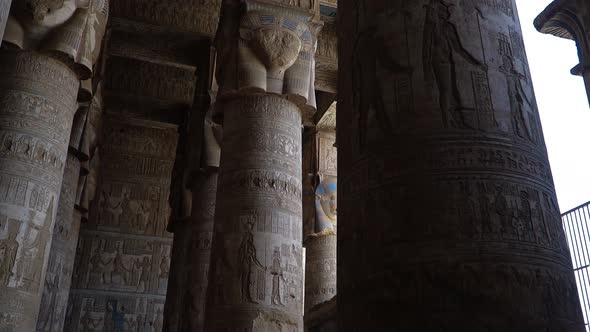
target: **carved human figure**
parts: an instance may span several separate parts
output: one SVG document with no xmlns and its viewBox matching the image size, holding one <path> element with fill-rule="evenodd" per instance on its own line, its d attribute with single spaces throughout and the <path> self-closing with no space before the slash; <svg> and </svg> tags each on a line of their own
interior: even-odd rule
<svg viewBox="0 0 590 332">
<path fill-rule="evenodd" d="M 281 265 L 281 255 L 279 246 L 274 248 L 273 255 L 273 259 L 272 264 L 269 268 L 270 273 L 272 276 L 272 286 L 271 303 L 275 305 L 284 305 L 284 304 L 281 298 L 281 287 L 282 289 L 281 281 L 286 282 L 285 277 L 283 273 L 283 269 Z"/>
<path fill-rule="evenodd" d="M 45 285 L 44 290 L 47 294 L 42 298 L 47 302 L 42 304 L 42 309 L 40 312 L 40 317 L 38 318 L 41 323 L 37 325 L 37 331 L 53 331 L 54 318 L 57 314 L 50 308 L 55 308 L 57 303 L 57 299 L 59 288 L 61 269 L 61 265 L 58 265 L 56 272 L 51 280 L 49 276 L 45 279 Z"/>
<path fill-rule="evenodd" d="M 439 100 L 445 126 L 464 128 L 468 126 L 463 115 L 464 110 L 468 109 L 462 99 L 457 77 L 457 66 L 455 57 L 459 56 L 465 61 L 481 70 L 487 70 L 484 64 L 469 52 L 463 45 L 456 27 L 451 21 L 451 4 L 441 0 L 431 0 L 426 7 L 426 16 L 424 30 L 424 44 L 423 48 L 424 74 L 427 81 L 435 80 L 439 91 Z"/>
<path fill-rule="evenodd" d="M 510 100 L 511 116 L 511 120 L 514 132 L 518 137 L 535 143 L 538 139 L 536 132 L 535 118 L 536 106 L 529 98 L 521 81 L 527 78 L 515 69 L 512 57 L 505 55 L 502 57 L 503 65 L 499 68 L 505 73 L 508 90 L 508 95 Z"/>
<path fill-rule="evenodd" d="M 151 270 L 151 263 L 149 257 L 144 257 L 141 264 L 139 258 L 134 264 L 134 268 L 139 269 L 139 276 L 138 280 L 137 289 L 139 291 L 144 291 L 146 290 L 149 283 L 149 279 Z"/>
<path fill-rule="evenodd" d="M 12 271 L 16 261 L 17 254 L 19 247 L 19 243 L 16 239 L 18 234 L 18 226 L 19 226 L 17 222 L 9 223 L 7 239 L 0 240 L 0 286 L 7 286 L 11 278 L 14 274 Z"/>
<path fill-rule="evenodd" d="M 241 300 L 245 303 L 258 303 L 252 295 L 252 286 L 256 284 L 257 272 L 259 269 L 264 271 L 266 269 L 257 257 L 257 250 L 254 243 L 254 237 L 253 232 L 254 224 L 253 220 L 249 219 L 242 224 L 246 228 L 239 248 L 239 255 L 238 259 L 240 266 L 241 294 Z"/>
</svg>

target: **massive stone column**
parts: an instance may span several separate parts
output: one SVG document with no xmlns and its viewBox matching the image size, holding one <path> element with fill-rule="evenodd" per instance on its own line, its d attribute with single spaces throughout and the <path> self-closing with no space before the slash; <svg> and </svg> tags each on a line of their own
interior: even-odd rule
<svg viewBox="0 0 590 332">
<path fill-rule="evenodd" d="M 584 329 L 570 258 L 560 221 L 556 197 L 514 1 L 444 1 L 440 0 L 398 1 L 339 0 L 339 51 L 338 153 L 339 157 L 338 296 L 339 331 L 580 331 Z"/>
<path fill-rule="evenodd" d="M 313 40 L 309 23 L 309 12 L 301 9 L 246 0 L 243 10 L 231 12 L 231 7 L 224 7 L 219 35 L 223 43 L 219 48 L 221 66 L 218 104 L 224 115 L 223 143 L 215 217 L 215 235 L 206 313 L 206 331 L 301 331 L 303 327 L 302 189 L 301 172 L 301 109 L 312 100 Z"/>
<path fill-rule="evenodd" d="M 101 39 L 106 17 L 106 1 L 92 1 L 85 3 L 85 8 L 65 3 L 30 2 L 20 1 L 13 4 L 3 38 L 4 42 L 13 45 L 0 52 L 0 118 L 2 122 L 0 133 L 2 142 L 0 168 L 2 194 L 0 201 L 0 249 L 3 258 L 0 262 L 0 329 L 10 331 L 31 331 L 35 329 L 44 282 L 54 224 L 58 208 L 59 196 L 68 148 L 68 141 L 73 118 L 77 106 L 76 99 L 80 80 L 89 78 L 92 74 L 92 62 L 97 56 L 96 41 Z M 88 21 L 93 16 L 92 30 Z M 6 15 L 0 10 L 0 16 Z"/>
<path fill-rule="evenodd" d="M 34 330 L 39 307 L 52 230 L 54 223 L 67 153 L 69 133 L 76 106 L 76 96 L 79 83 L 75 73 L 60 61 L 34 52 L 2 51 L 0 55 L 0 74 L 3 78 L 0 83 L 0 193 L 0 251 L 2 259 L 0 265 L 0 329 L 11 331 L 30 331 Z"/>
<path fill-rule="evenodd" d="M 56 221 L 52 238 L 49 254 L 47 271 L 43 289 L 43 293 L 36 331 L 63 331 L 70 289 L 82 213 L 88 210 L 77 203 L 78 187 L 82 175 L 82 181 L 88 172 L 86 165 L 81 170 L 81 162 L 87 162 L 89 158 L 93 156 L 97 145 L 96 138 L 97 121 L 100 117 L 102 105 L 101 94 L 99 88 L 91 103 L 85 102 L 78 110 L 75 116 L 69 142 L 69 148 L 57 211 Z"/>
<path fill-rule="evenodd" d="M 184 206 L 191 206 L 185 214 L 189 215 L 180 219 L 173 223 L 174 241 L 171 272 L 165 308 L 165 331 L 204 331 L 205 309 L 209 279 L 208 277 L 214 228 L 214 221 L 221 139 L 222 135 L 221 126 L 213 121 L 213 105 L 210 110 L 205 117 L 203 126 L 203 117 L 197 114 L 195 124 L 204 128 L 193 128 L 193 133 L 187 135 L 188 144 L 194 144 L 194 141 L 201 142 L 202 148 L 198 149 L 194 148 L 188 153 L 186 167 L 183 173 L 188 173 L 183 185 L 191 193 L 185 199 Z"/>
<path fill-rule="evenodd" d="M 174 160 L 178 135 L 176 126 L 132 118 L 125 118 L 106 113 L 101 145 L 101 165 L 97 199 L 91 205 L 89 221 L 81 227 L 68 310 L 65 331 L 103 330 L 108 331 L 127 329 L 133 331 L 161 331 L 163 326 L 163 310 L 168 278 L 172 242 L 171 235 L 165 231 L 170 211 L 168 200 L 171 173 Z"/>
<path fill-rule="evenodd" d="M 335 113 L 326 112 L 327 117 L 332 117 L 334 123 L 326 127 L 324 123 L 319 123 L 304 144 L 304 176 L 307 176 L 309 181 L 304 181 L 304 188 L 306 199 L 304 197 L 304 245 L 306 249 L 305 288 L 305 324 L 308 331 L 332 331 L 329 326 L 335 327 L 337 277 L 336 272 L 337 200 L 337 173 L 335 139 Z M 334 112 L 335 108 L 330 108 Z"/>
<path fill-rule="evenodd" d="M 585 82 L 587 94 L 590 102 L 590 5 L 587 1 L 581 0 L 554 0 L 535 20 L 535 25 L 538 30 L 543 33 L 551 34 L 555 36 L 574 40 L 577 45 L 580 63 L 571 70 L 572 74 L 583 76 Z"/>
</svg>

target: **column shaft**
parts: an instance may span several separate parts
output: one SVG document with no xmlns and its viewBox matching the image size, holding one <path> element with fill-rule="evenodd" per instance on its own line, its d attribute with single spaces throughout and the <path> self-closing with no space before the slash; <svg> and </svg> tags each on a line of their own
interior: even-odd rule
<svg viewBox="0 0 590 332">
<path fill-rule="evenodd" d="M 63 329 L 70 289 L 80 225 L 80 214 L 74 212 L 76 193 L 80 172 L 80 162 L 74 154 L 68 153 L 59 202 L 57 206 L 57 215 L 52 239 L 44 285 L 36 331 L 63 331 Z"/>
<path fill-rule="evenodd" d="M 39 53 L 2 50 L 0 54 L 0 158 L 0 259 L 0 329 L 11 331 L 31 331 L 35 329 L 54 222 L 57 210 L 72 121 L 77 104 L 76 99 L 79 83 L 75 73 L 62 63 Z"/>
<path fill-rule="evenodd" d="M 500 1 L 397 1 L 341 0 L 340 4 L 338 133 L 340 215 L 338 237 L 338 303 L 340 331 L 584 331 L 570 257 L 565 240 L 514 0 Z"/>
<path fill-rule="evenodd" d="M 11 5 L 12 0 L 0 0 L 0 45 L 2 44 L 2 40 L 7 22 Z"/>
<path fill-rule="evenodd" d="M 290 102 L 275 96 L 256 95 L 237 98 L 226 103 L 223 107 L 225 113 L 218 199 L 217 197 L 215 253 L 210 273 L 211 284 L 207 312 L 207 331 L 302 331 L 302 291 L 303 287 L 301 177 L 301 118 L 299 108 Z"/>
</svg>

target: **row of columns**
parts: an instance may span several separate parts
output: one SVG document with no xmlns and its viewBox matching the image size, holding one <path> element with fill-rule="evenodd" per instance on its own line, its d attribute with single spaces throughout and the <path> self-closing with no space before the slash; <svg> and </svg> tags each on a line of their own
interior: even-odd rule
<svg viewBox="0 0 590 332">
<path fill-rule="evenodd" d="M 340 331 L 384 330 L 425 331 L 584 331 L 569 254 L 563 233 L 514 1 L 473 3 L 430 0 L 407 3 L 340 0 L 340 69 L 339 85 L 338 132 L 341 214 L 338 230 L 338 319 Z M 305 263 L 316 264 L 315 258 L 304 259 L 301 111 L 314 107 L 313 60 L 316 28 L 308 11 L 248 0 L 238 5 L 228 1 L 220 27 L 218 109 L 224 114 L 219 173 L 207 161 L 191 178 L 192 206 L 184 229 L 192 235 L 188 241 L 178 241 L 180 257 L 188 266 L 180 308 L 189 311 L 178 318 L 175 325 L 210 331 L 302 331 Z M 100 40 L 100 30 L 88 29 L 88 15 L 98 15 L 98 23 L 106 21 L 105 2 L 95 1 L 90 7 L 76 8 L 65 24 L 56 28 L 43 25 L 52 11 L 44 7 L 17 7 L 3 39 L 21 50 L 3 49 L 0 54 L 0 190 L 0 330 L 34 331 L 44 287 L 55 287 L 55 272 L 46 273 L 66 162 L 72 162 L 67 183 L 74 182 L 79 156 L 67 157 L 81 79 L 89 79 L 97 50 L 84 48 L 94 44 L 59 37 L 76 35 Z M 145 122 L 139 131 L 112 122 L 109 148 L 113 162 L 104 166 L 111 177 L 83 246 L 80 283 L 72 329 L 116 329 L 114 318 L 132 301 L 109 302 L 107 297 L 84 299 L 84 287 L 109 284 L 103 292 L 166 289 L 160 282 L 170 248 L 155 236 L 164 234 L 163 220 L 142 228 L 140 212 L 131 216 L 109 207 L 114 197 L 127 202 L 147 194 L 157 208 L 165 209 L 166 179 L 170 174 L 175 144 L 146 143 L 141 132 L 163 130 Z M 327 249 L 336 230 L 330 198 L 320 197 L 314 229 L 304 241 L 312 253 L 319 238 Z M 163 325 L 163 299 L 148 306 L 136 301 L 133 310 L 149 310 L 155 330 Z M 111 238 L 114 231 L 133 233 L 134 246 Z M 321 176 L 317 189 L 331 191 L 333 179 Z M 120 183 L 135 175 L 137 188 Z M 148 137 L 174 136 L 172 128 Z M 330 265 L 333 257 L 321 258 Z"/>
</svg>

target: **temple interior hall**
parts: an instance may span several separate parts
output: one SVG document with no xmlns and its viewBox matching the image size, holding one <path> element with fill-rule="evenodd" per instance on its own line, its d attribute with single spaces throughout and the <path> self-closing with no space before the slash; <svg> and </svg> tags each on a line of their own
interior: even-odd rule
<svg viewBox="0 0 590 332">
<path fill-rule="evenodd" d="M 590 98 L 590 2 L 586 0 L 555 0 L 522 22 L 516 0 L 0 0 L 0 332 L 590 332 L 590 203 L 566 212 L 559 205 L 537 100 L 533 80 L 523 36 L 523 25 L 554 39 L 569 40 L 579 62 L 571 70 Z"/>
</svg>

